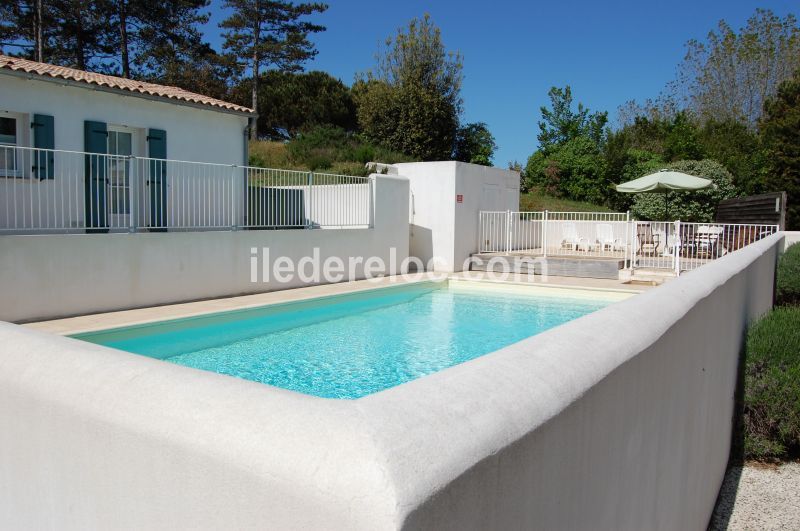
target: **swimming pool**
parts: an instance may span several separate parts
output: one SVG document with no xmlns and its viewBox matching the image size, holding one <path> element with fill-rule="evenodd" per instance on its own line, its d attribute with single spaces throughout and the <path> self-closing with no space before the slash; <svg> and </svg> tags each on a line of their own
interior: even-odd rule
<svg viewBox="0 0 800 531">
<path fill-rule="evenodd" d="M 74 335 L 79 339 L 186 366 L 229 375 L 324 398 L 354 399 L 383 390 L 489 353 L 563 323 L 595 311 L 621 298 L 619 293 L 589 292 L 516 286 L 494 287 L 486 283 L 452 282 L 426 282 L 362 292 L 110 330 Z"/>
</svg>

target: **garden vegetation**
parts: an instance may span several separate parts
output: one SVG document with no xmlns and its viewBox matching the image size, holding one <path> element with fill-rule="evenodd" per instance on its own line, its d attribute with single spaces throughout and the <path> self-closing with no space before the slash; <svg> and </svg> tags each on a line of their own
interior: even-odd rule
<svg viewBox="0 0 800 531">
<path fill-rule="evenodd" d="M 777 307 L 750 328 L 746 342 L 744 412 L 745 457 L 753 459 L 765 460 L 795 458 L 800 456 L 800 244 L 789 247 L 779 262 L 777 281 Z"/>
</svg>

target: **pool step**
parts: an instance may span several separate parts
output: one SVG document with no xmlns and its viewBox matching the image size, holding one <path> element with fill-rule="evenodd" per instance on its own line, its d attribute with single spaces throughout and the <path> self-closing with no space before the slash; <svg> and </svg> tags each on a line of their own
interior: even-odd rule
<svg viewBox="0 0 800 531">
<path fill-rule="evenodd" d="M 546 270 L 546 274 L 556 276 L 611 279 L 618 279 L 620 271 L 624 266 L 624 259 L 606 258 L 600 259 L 564 257 L 540 257 L 509 255 L 485 254 L 479 253 L 472 255 L 473 261 L 470 270 L 479 271 L 486 271 L 493 270 L 498 272 L 507 271 L 541 275 Z"/>
</svg>

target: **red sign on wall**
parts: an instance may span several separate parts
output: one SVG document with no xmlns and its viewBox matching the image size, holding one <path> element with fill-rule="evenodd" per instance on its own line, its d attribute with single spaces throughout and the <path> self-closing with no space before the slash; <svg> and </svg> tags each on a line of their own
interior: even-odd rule
<svg viewBox="0 0 800 531">
<path fill-rule="evenodd" d="M 463 194 L 457 194 L 456 199 L 458 204 L 459 203 L 463 203 Z"/>
</svg>

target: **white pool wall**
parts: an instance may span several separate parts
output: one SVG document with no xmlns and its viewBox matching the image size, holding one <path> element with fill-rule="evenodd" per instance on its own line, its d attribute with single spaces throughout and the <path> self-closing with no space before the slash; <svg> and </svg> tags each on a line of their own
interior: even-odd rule
<svg viewBox="0 0 800 531">
<path fill-rule="evenodd" d="M 778 233 L 664 285 L 485 356 L 359 400 L 344 401 L 320 399 L 230 377 L 195 370 L 7 324 L 0 325 L 0 499 L 0 528 L 117 529 L 264 529 L 705 529 L 725 470 L 730 446 L 737 364 L 747 324 L 772 307 L 775 267 L 784 238 Z"/>
<path fill-rule="evenodd" d="M 297 275 L 289 283 L 251 281 L 251 249 L 270 248 L 270 257 L 287 256 L 296 264 L 302 257 L 311 256 L 313 248 L 320 248 L 320 264 L 330 257 L 339 257 L 346 265 L 350 257 L 376 257 L 399 273 L 402 262 L 408 255 L 408 180 L 399 176 L 374 175 L 374 227 L 366 229 L 349 228 L 338 229 L 294 230 L 96 234 L 0 235 L 0 292 L 3 298 L 0 308 L 0 320 L 16 322 L 47 319 L 212 298 L 226 297 L 310 285 Z M 358 266 L 355 278 L 363 278 L 363 266 Z M 390 266 L 393 248 L 395 259 Z"/>
</svg>

